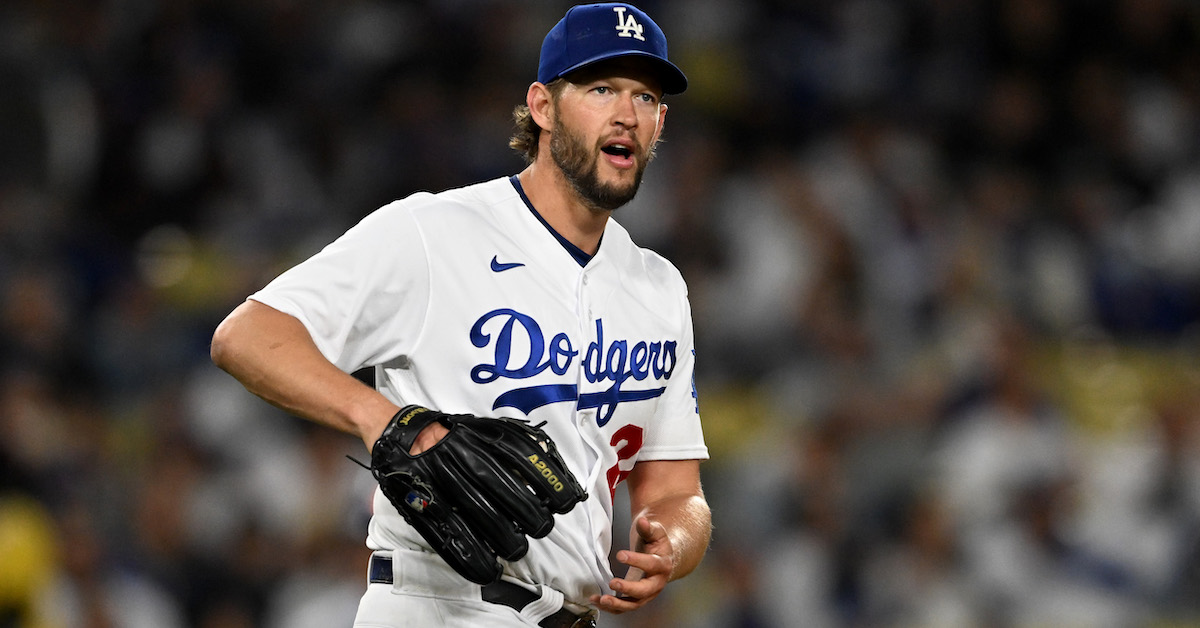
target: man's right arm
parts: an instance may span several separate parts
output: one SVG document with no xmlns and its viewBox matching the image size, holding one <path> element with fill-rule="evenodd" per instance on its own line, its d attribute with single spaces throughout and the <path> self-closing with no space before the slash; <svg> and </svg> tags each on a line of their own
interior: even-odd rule
<svg viewBox="0 0 1200 628">
<path fill-rule="evenodd" d="M 380 393 L 339 368 L 324 357 L 301 322 L 292 316 L 253 300 L 247 300 L 235 309 L 216 329 L 211 346 L 211 358 L 216 365 L 231 374 L 251 392 L 275 406 L 297 416 L 359 437 L 370 450 L 388 422 L 399 408 Z"/>
</svg>

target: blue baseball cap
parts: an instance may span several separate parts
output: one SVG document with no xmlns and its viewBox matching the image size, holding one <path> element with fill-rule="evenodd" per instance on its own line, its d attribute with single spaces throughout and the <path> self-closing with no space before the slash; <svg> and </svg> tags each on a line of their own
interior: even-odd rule
<svg viewBox="0 0 1200 628">
<path fill-rule="evenodd" d="M 667 42 L 662 30 L 646 13 L 624 2 L 573 6 L 545 37 L 541 50 L 537 81 L 546 84 L 569 73 L 608 59 L 631 56 L 647 59 L 658 72 L 664 94 L 679 94 L 687 89 L 687 79 L 683 72 L 667 58 Z"/>
</svg>

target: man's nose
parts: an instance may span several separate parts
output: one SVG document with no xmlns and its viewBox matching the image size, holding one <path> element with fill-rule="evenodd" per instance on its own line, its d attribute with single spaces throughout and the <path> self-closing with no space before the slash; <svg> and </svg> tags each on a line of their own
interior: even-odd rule
<svg viewBox="0 0 1200 628">
<path fill-rule="evenodd" d="M 636 127 L 638 123 L 635 106 L 633 100 L 633 95 L 617 99 L 616 109 L 613 119 L 614 123 L 619 124 L 627 128 L 632 128 Z"/>
</svg>

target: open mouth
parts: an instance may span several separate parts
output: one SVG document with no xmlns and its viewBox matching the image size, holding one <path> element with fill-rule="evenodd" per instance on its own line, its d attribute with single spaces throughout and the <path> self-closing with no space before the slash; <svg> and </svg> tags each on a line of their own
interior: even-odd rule
<svg viewBox="0 0 1200 628">
<path fill-rule="evenodd" d="M 611 144 L 613 145 L 604 146 L 601 150 L 607 154 L 627 159 L 632 156 L 633 152 L 629 147 L 618 144 Z"/>
</svg>

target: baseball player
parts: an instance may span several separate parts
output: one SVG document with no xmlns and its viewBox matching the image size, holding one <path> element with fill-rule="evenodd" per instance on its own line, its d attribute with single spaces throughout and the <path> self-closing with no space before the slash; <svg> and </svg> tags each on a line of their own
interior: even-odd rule
<svg viewBox="0 0 1200 628">
<path fill-rule="evenodd" d="M 529 164 L 520 174 L 434 194 L 418 193 L 378 209 L 314 256 L 285 272 L 233 311 L 215 332 L 212 359 L 260 397 L 298 416 L 359 436 L 371 451 L 371 468 L 380 482 L 366 540 L 373 552 L 355 626 L 592 626 L 600 609 L 615 614 L 638 609 L 697 566 L 708 547 L 711 517 L 700 485 L 699 464 L 706 457 L 693 378 L 695 358 L 690 308 L 681 274 L 666 260 L 635 245 L 611 214 L 633 197 L 664 125 L 663 95 L 684 92 L 688 79 L 667 57 L 666 37 L 648 15 L 627 3 L 574 6 L 549 32 L 542 45 L 537 77 L 515 115 L 518 129 L 511 142 Z M 609 567 L 616 486 L 627 483 L 631 507 L 630 549 L 617 552 L 627 571 L 616 578 Z M 373 366 L 374 390 L 347 373 Z"/>
</svg>

